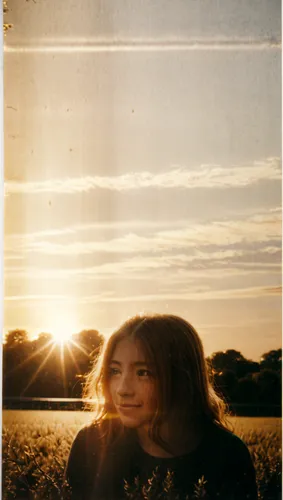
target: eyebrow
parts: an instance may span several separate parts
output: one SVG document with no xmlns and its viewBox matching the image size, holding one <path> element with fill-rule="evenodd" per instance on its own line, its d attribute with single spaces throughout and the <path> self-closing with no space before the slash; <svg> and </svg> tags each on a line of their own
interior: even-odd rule
<svg viewBox="0 0 283 500">
<path fill-rule="evenodd" d="M 151 364 L 145 361 L 136 361 L 138 362 L 130 363 L 134 366 L 151 366 Z M 116 360 L 111 360 L 110 364 L 116 364 L 120 366 L 121 366 L 121 362 L 120 362 Z"/>
</svg>

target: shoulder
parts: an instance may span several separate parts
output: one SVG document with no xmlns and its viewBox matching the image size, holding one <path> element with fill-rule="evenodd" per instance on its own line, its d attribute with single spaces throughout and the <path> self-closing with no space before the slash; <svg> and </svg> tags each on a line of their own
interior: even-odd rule
<svg viewBox="0 0 283 500">
<path fill-rule="evenodd" d="M 86 462 L 90 456 L 94 457 L 97 455 L 100 448 L 101 436 L 102 434 L 100 425 L 96 423 L 91 423 L 84 426 L 79 430 L 74 438 L 71 446 L 69 455 L 68 460 L 67 469 L 78 469 L 82 467 L 82 464 Z"/>
<path fill-rule="evenodd" d="M 119 434 L 115 428 L 113 428 L 107 420 L 96 422 L 92 422 L 79 429 L 73 441 L 70 452 L 70 456 L 74 459 L 80 460 L 82 457 L 85 462 L 89 456 L 94 457 L 98 457 L 104 449 L 108 448 L 108 451 L 112 449 L 114 444 L 117 440 Z"/>
<path fill-rule="evenodd" d="M 95 492 L 95 498 L 108 498 L 108 491 L 112 491 L 110 498 L 116 498 L 116 489 L 123 488 L 123 481 L 121 484 L 121 478 L 125 477 L 131 464 L 132 455 L 129 452 L 128 441 L 133 442 L 128 438 L 128 433 L 120 434 L 115 431 L 110 434 L 111 425 L 107 422 L 93 423 L 82 427 L 78 432 L 72 444 L 66 468 L 65 476 L 73 494 L 72 499 L 91 498 L 92 492 Z"/>
<path fill-rule="evenodd" d="M 244 499 L 256 500 L 257 496 L 256 473 L 250 452 L 243 440 L 232 432 L 214 425 L 210 430 L 208 438 L 210 463 L 213 464 L 211 468 L 214 475 L 218 477 L 219 487 L 223 493 L 223 498 L 232 498 L 238 500 L 246 500 Z"/>
<path fill-rule="evenodd" d="M 227 464 L 231 464 L 245 466 L 245 464 L 252 464 L 251 456 L 249 450 L 247 446 L 241 438 L 232 432 L 227 429 L 222 428 L 214 424 L 211 428 L 209 432 L 207 437 L 209 444 L 215 455 L 221 455 Z"/>
<path fill-rule="evenodd" d="M 98 465 L 101 447 L 100 443 L 101 441 L 101 429 L 99 425 L 95 423 L 91 423 L 81 428 L 77 433 L 72 443 L 67 462 L 64 476 L 74 493 L 78 493 L 85 490 L 84 488 L 89 487 L 89 483 L 91 482 L 93 473 L 90 471 L 95 471 Z"/>
<path fill-rule="evenodd" d="M 76 435 L 74 439 L 73 444 L 82 445 L 88 442 L 89 444 L 95 442 L 99 442 L 100 439 L 102 435 L 102 429 L 101 425 L 95 422 L 82 426 L 79 430 Z"/>
<path fill-rule="evenodd" d="M 209 432 L 209 438 L 212 443 L 216 444 L 222 448 L 220 449 L 227 449 L 235 451 L 244 452 L 244 454 L 246 449 L 247 451 L 247 447 L 242 439 L 231 431 L 227 429 L 221 427 L 215 424 L 214 423 Z"/>
</svg>

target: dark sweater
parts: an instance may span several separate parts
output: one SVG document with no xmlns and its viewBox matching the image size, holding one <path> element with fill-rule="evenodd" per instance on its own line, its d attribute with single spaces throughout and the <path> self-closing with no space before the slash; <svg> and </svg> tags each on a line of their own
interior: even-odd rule
<svg viewBox="0 0 283 500">
<path fill-rule="evenodd" d="M 117 500 L 129 498 L 134 499 L 147 498 L 140 495 L 143 484 L 149 489 L 149 498 L 156 499 L 167 499 L 190 500 L 194 498 L 201 498 L 209 500 L 257 500 L 257 493 L 255 471 L 248 449 L 241 439 L 230 432 L 213 425 L 209 426 L 199 446 L 192 452 L 182 456 L 170 458 L 157 458 L 145 453 L 138 442 L 134 431 L 127 430 L 124 436 L 116 440 L 109 448 L 101 469 L 99 465 L 101 456 L 101 441 L 98 425 L 91 424 L 80 430 L 73 443 L 66 468 L 66 477 L 72 489 L 72 500 Z M 205 490 L 205 496 L 194 497 L 201 481 Z M 172 496 L 166 496 L 164 492 L 171 480 Z M 126 489 L 134 495 L 127 497 L 124 487 L 127 481 Z M 149 484 L 147 480 L 155 476 Z"/>
</svg>

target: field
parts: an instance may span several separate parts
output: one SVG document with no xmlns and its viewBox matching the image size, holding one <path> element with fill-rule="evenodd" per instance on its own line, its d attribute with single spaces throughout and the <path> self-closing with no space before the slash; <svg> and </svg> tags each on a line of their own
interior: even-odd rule
<svg viewBox="0 0 283 500">
<path fill-rule="evenodd" d="M 68 497 L 68 488 L 63 489 L 63 474 L 68 452 L 75 434 L 82 425 L 90 420 L 91 414 L 87 412 L 49 411 L 7 411 L 3 410 L 3 500 L 14 498 L 41 500 L 57 500 Z M 240 417 L 231 419 L 234 430 L 247 444 L 253 457 L 256 469 L 259 494 L 259 500 L 276 500 L 281 498 L 281 419 L 275 418 L 258 418 Z"/>
</svg>

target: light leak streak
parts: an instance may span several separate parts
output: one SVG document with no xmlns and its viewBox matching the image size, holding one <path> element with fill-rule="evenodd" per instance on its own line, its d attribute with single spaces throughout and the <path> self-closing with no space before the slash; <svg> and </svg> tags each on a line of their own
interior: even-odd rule
<svg viewBox="0 0 283 500">
<path fill-rule="evenodd" d="M 281 49 L 281 42 L 275 38 L 261 40 L 253 39 L 215 40 L 198 40 L 176 41 L 161 40 L 159 41 L 139 41 L 134 40 L 124 41 L 103 41 L 67 40 L 61 40 L 61 44 L 56 40 L 48 40 L 44 43 L 40 41 L 28 44 L 16 45 L 8 45 L 4 46 L 4 52 L 9 53 L 108 53 L 131 52 L 173 52 L 202 51 L 223 51 Z"/>
</svg>

